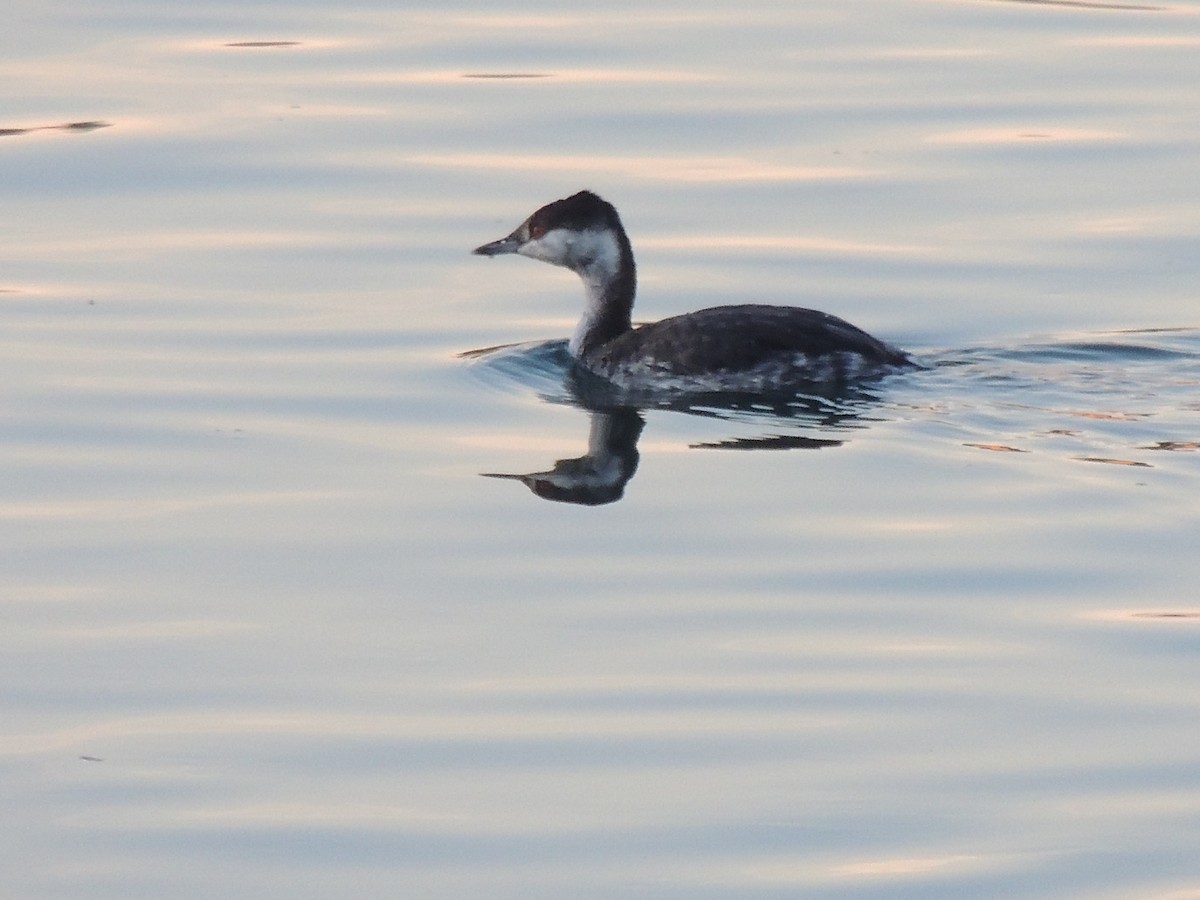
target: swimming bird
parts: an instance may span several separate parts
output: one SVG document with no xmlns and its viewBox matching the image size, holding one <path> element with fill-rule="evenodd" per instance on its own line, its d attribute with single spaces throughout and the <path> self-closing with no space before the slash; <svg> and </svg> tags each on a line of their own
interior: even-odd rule
<svg viewBox="0 0 1200 900">
<path fill-rule="evenodd" d="M 584 368 L 623 388 L 658 388 L 704 391 L 771 391 L 816 382 L 843 382 L 871 377 L 914 365 L 907 354 L 832 314 L 797 307 L 753 304 L 712 307 L 633 327 L 631 315 L 636 291 L 636 269 L 631 243 L 614 206 L 586 189 L 539 208 L 507 236 L 474 249 L 475 255 L 517 254 L 571 269 L 582 279 L 586 296 L 584 311 L 568 343 L 569 354 Z"/>
</svg>

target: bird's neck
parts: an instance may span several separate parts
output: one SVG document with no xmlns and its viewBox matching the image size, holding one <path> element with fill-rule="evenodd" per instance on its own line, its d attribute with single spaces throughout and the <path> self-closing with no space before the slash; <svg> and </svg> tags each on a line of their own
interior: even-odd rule
<svg viewBox="0 0 1200 900">
<path fill-rule="evenodd" d="M 585 290 L 585 308 L 568 345 L 570 353 L 577 358 L 581 358 L 608 342 L 631 330 L 631 315 L 636 289 L 636 270 L 629 241 L 623 233 L 613 234 L 612 245 L 588 259 L 575 269 L 582 279 Z"/>
</svg>

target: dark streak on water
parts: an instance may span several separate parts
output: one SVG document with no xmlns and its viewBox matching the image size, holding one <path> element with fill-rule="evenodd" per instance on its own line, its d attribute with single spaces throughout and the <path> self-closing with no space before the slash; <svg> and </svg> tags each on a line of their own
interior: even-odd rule
<svg viewBox="0 0 1200 900">
<path fill-rule="evenodd" d="M 107 127 L 111 127 L 111 123 L 100 121 L 82 121 L 53 125 L 0 128 L 0 136 L 7 136 L 22 135 L 38 131 L 63 131 L 77 133 L 83 133 Z"/>
</svg>

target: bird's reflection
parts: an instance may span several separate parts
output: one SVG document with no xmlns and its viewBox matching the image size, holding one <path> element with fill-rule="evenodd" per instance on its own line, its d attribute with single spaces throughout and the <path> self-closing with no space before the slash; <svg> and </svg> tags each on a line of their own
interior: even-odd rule
<svg viewBox="0 0 1200 900">
<path fill-rule="evenodd" d="M 645 423 L 642 413 L 632 407 L 620 407 L 605 411 L 591 411 L 587 453 L 580 457 L 558 460 L 550 470 L 525 474 L 481 473 L 486 477 L 520 480 L 536 495 L 548 500 L 586 505 L 601 505 L 619 500 L 623 495 L 625 486 L 636 471 L 639 459 L 637 442 Z"/>
<path fill-rule="evenodd" d="M 667 410 L 724 421 L 752 422 L 762 426 L 765 432 L 751 437 L 733 437 L 689 444 L 694 449 L 751 450 L 817 449 L 841 446 L 845 438 L 796 433 L 798 428 L 819 430 L 824 434 L 863 428 L 870 424 L 869 410 L 879 402 L 869 383 L 815 386 L 812 393 L 798 393 L 771 397 L 758 394 L 677 394 L 634 396 L 573 365 L 560 365 L 556 345 L 530 348 L 491 348 L 462 355 L 480 361 L 494 356 L 495 368 L 507 378 L 519 373 L 526 384 L 535 372 L 543 400 L 578 407 L 590 417 L 586 454 L 556 461 L 549 470 L 526 473 L 482 473 L 485 477 L 517 480 L 542 499 L 585 505 L 604 505 L 621 499 L 639 464 L 638 442 L 646 423 L 646 411 Z"/>
</svg>

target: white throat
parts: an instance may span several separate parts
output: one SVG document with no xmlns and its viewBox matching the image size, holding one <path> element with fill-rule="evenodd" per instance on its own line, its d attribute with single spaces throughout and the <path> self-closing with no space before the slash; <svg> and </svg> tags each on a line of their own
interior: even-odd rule
<svg viewBox="0 0 1200 900">
<path fill-rule="evenodd" d="M 611 282 L 611 278 L 597 278 L 593 273 L 579 272 L 584 285 L 585 293 L 585 304 L 582 314 L 575 327 L 568 344 L 568 349 L 571 355 L 578 359 L 582 357 L 582 348 L 588 335 L 598 324 L 603 314 L 606 304 L 607 287 Z"/>
</svg>

